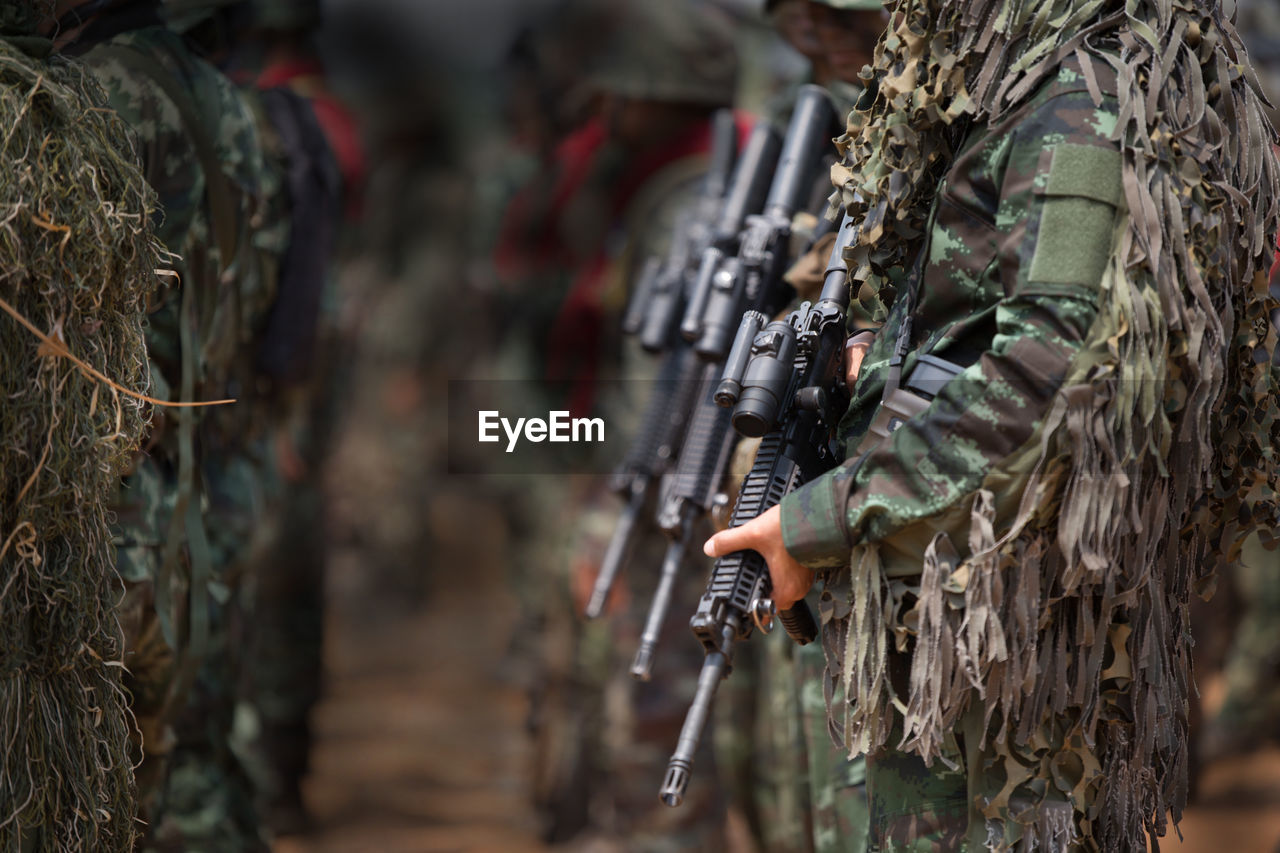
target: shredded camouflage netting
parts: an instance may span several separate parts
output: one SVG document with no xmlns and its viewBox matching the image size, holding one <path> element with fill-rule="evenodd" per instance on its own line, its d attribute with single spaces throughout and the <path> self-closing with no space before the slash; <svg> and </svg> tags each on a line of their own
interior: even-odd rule
<svg viewBox="0 0 1280 853">
<path fill-rule="evenodd" d="M 121 588 L 114 567 L 106 506 L 137 446 L 147 422 L 145 403 L 117 392 L 60 354 L 61 346 L 128 390 L 146 391 L 148 376 L 142 329 L 146 295 L 154 284 L 159 255 L 148 224 L 153 200 L 129 147 L 127 130 L 80 71 L 64 63 L 34 60 L 5 37 L 0 42 L 0 299 L 61 345 L 43 343 L 8 313 L 0 314 L 0 469 L 4 496 L 0 504 L 0 741 L 5 747 L 0 781 L 0 850 L 129 851 L 135 838 L 133 775 L 129 754 L 130 717 L 122 687 L 122 639 L 114 609 Z"/>
<path fill-rule="evenodd" d="M 830 709 L 853 753 L 894 745 L 933 760 L 947 737 L 980 710 L 988 761 L 977 771 L 1004 783 L 1004 793 L 982 804 L 991 844 L 1141 851 L 1184 808 L 1187 773 L 1186 731 L 1190 668 L 1189 594 L 1207 584 L 1215 567 L 1236 557 L 1245 534 L 1260 524 L 1269 537 L 1276 518 L 1278 424 L 1266 276 L 1276 248 L 1277 174 L 1272 131 L 1225 0 L 897 0 L 893 27 L 875 53 L 873 95 L 850 114 L 832 197 L 867 224 L 848 257 L 861 304 L 881 316 L 919 247 L 936 189 L 967 129 L 1008 116 L 1069 57 L 1078 63 L 1096 104 L 1113 85 L 1121 116 L 1113 135 L 1122 147 L 1124 207 L 1101 288 L 1099 315 L 1050 411 L 1030 444 L 995 470 L 972 501 L 967 556 L 952 553 L 936 538 L 921 567 L 917 605 L 897 614 L 875 543 L 856 546 L 849 574 L 847 614 L 826 625 L 829 647 L 841 649 L 830 673 L 843 681 L 849 704 Z M 1008 799 L 1012 788 L 1039 778 L 1071 797 L 1077 808 L 1074 826 L 1057 826 L 1043 807 L 1015 813 Z M 915 649 L 907 696 L 895 696 L 885 664 L 893 643 Z M 894 714 L 902 715 L 903 742 L 888 743 Z M 1012 493 L 1014 505 L 1002 517 L 995 504 Z"/>
</svg>

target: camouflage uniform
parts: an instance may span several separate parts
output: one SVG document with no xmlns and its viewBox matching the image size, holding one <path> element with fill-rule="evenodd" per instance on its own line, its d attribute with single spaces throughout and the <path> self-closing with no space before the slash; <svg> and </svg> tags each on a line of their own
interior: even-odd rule
<svg viewBox="0 0 1280 853">
<path fill-rule="evenodd" d="M 765 753 L 745 762 L 752 776 L 749 817 L 760 848 L 767 853 L 813 850 L 817 853 L 860 853 L 866 846 L 868 819 L 865 757 L 847 755 L 832 739 L 827 720 L 827 706 L 820 679 L 824 664 L 820 646 L 799 647 L 780 631 L 762 641 L 763 651 L 746 644 L 735 661 L 734 678 L 721 689 L 737 694 L 746 688 L 738 682 L 753 677 L 758 681 L 758 706 L 742 731 L 746 744 L 733 744 L 740 751 L 762 743 Z M 785 278 L 797 291 L 796 302 L 817 299 L 836 234 L 832 233 L 818 239 L 792 266 Z M 846 115 L 861 94 L 863 87 L 837 79 L 816 81 L 831 94 L 838 116 Z M 880 0 L 813 0 L 834 8 L 870 11 L 881 9 Z M 717 734 L 717 747 L 724 749 L 743 722 L 735 719 L 722 727 L 730 731 Z M 738 452 L 754 455 L 755 442 L 740 442 Z M 778 123 L 784 122 L 792 104 L 778 105 Z M 717 702 L 720 708 L 735 706 L 732 697 Z M 804 234 L 799 216 L 795 232 Z"/>
<path fill-rule="evenodd" d="M 1274 250 L 1277 165 L 1259 136 L 1199 157 L 1193 173 L 1134 165 L 1128 145 L 1150 145 L 1164 157 L 1163 113 L 1134 114 L 1134 99 L 1167 104 L 1181 97 L 1172 58 L 1158 71 L 1111 62 L 1104 38 L 1076 51 L 1030 53 L 1006 79 L 1003 47 L 970 54 L 972 40 L 1026 36 L 1028 19 L 1012 12 L 989 30 L 971 29 L 995 3 L 921 3 L 895 20 L 900 30 L 877 49 L 882 68 L 876 107 L 850 116 L 850 133 L 837 142 L 854 157 L 834 174 L 839 200 L 865 219 L 863 237 L 848 255 L 863 308 L 888 320 L 865 360 L 849 411 L 839 426 L 851 460 L 783 500 L 781 519 L 785 547 L 802 564 L 831 570 L 822 602 L 833 684 L 850 692 L 832 711 L 854 751 L 867 750 L 873 844 L 882 849 L 1140 849 L 1178 816 L 1185 795 L 1188 547 L 1234 554 L 1244 533 L 1235 520 L 1271 518 L 1275 467 L 1265 451 L 1274 416 L 1248 410 L 1273 387 L 1263 279 Z M 1184 382 L 1220 374 L 1228 342 L 1190 353 L 1144 325 L 1128 294 L 1145 292 L 1182 307 L 1204 280 L 1252 332 L 1235 337 L 1231 358 L 1249 366 L 1222 383 L 1228 402 L 1220 408 L 1197 404 Z M 1212 457 L 1218 428 L 1251 446 L 1243 465 L 1231 454 L 1207 464 L 1225 478 L 1212 498 L 1170 484 L 1168 455 L 1169 444 L 1129 448 L 1126 431 L 1174 415 L 1188 447 Z M 1244 162 L 1258 163 L 1263 222 L 1238 230 L 1246 259 L 1237 270 L 1210 224 L 1175 243 L 1183 222 L 1212 219 L 1200 175 L 1240 186 Z M 913 411 L 887 393 L 927 355 L 951 361 L 959 373 Z M 1261 108 L 1252 93 L 1224 82 L 1211 88 L 1219 108 L 1256 122 Z M 941 78 L 919 88 L 894 60 L 906 54 L 937 62 L 930 71 L 970 87 L 963 98 Z M 1176 13 L 1143 31 L 1153 44 L 1181 37 Z M 1144 375 L 1129 358 L 1151 335 L 1160 341 Z M 1136 393 L 1164 389 L 1163 413 L 1141 408 Z M 1150 265 L 1121 254 L 1130 240 L 1148 241 Z M 892 405 L 901 413 L 884 436 L 869 431 Z M 1230 30 L 1193 44 L 1211 57 Z M 1072 32 L 1039 30 L 1049 47 Z M 1232 215 L 1255 221 L 1241 194 Z M 1136 20 L 1155 21 L 1155 9 L 1132 7 Z M 1147 204 L 1151 197 L 1184 200 L 1166 209 Z M 875 148 L 881 132 L 895 138 L 895 150 Z M 924 246 L 909 236 L 912 223 L 924 227 Z M 1190 546 L 1183 524 L 1199 525 Z M 1091 19 L 1073 6 L 1077 28 Z M 920 265 L 906 275 L 911 251 Z"/>
<path fill-rule="evenodd" d="M 151 449 L 124 484 L 119 502 L 116 541 L 127 592 L 122 608 L 134 709 L 142 735 L 140 779 L 143 813 L 151 824 L 151 843 L 183 849 L 250 850 L 265 848 L 244 774 L 226 740 L 231 727 L 229 693 L 236 681 L 229 651 L 237 646 L 232 590 L 265 499 L 248 459 L 226 451 L 230 440 L 249 442 L 255 430 L 252 409 L 241 403 L 212 412 L 181 410 L 153 433 Z M 266 161 L 251 111 L 226 78 L 191 53 L 177 35 L 161 26 L 153 5 L 143 3 L 97 18 L 74 43 L 108 91 L 111 106 L 138 132 L 149 181 L 160 196 L 164 216 L 158 227 L 163 241 L 179 255 L 179 282 L 162 293 L 152 311 L 148 341 L 158 395 L 190 400 L 239 395 L 252 388 L 243 362 L 255 318 L 262 316 L 273 295 L 272 255 L 278 250 L 287 218 L 266 208 L 280 188 L 277 165 Z"/>
<path fill-rule="evenodd" d="M 325 89 L 322 65 L 305 46 L 309 35 L 320 26 L 320 9 L 315 0 L 249 0 L 220 11 L 212 22 L 231 32 L 235 14 L 248 15 L 254 30 L 236 33 L 231 65 L 255 73 L 255 84 L 240 91 L 253 108 L 266 150 L 282 163 L 290 212 L 288 245 L 282 248 L 276 298 L 254 351 L 259 406 L 272 452 L 262 456 L 272 462 L 257 471 L 270 497 L 268 519 L 247 565 L 242 601 L 248 618 L 238 685 L 242 694 L 236 707 L 234 748 L 252 775 L 262 813 L 273 832 L 296 833 L 308 825 L 300 784 L 309 766 L 311 735 L 309 716 L 321 693 L 326 545 L 322 476 L 337 411 L 336 366 L 342 357 L 331 311 L 335 287 L 331 270 L 344 193 L 355 198 L 363 165 L 352 118 Z M 171 3 L 170 11 L 198 13 L 191 2 Z M 335 154 L 344 154 L 341 171 Z"/>
<path fill-rule="evenodd" d="M 625 4 L 617 34 L 590 79 L 616 113 L 620 123 L 592 120 L 562 144 L 552 213 L 527 223 L 543 226 L 531 235 L 533 269 L 519 270 L 526 280 L 544 283 L 521 291 L 521 311 L 549 314 L 555 319 L 531 325 L 535 358 L 545 355 L 542 375 L 572 383 L 571 408 L 586 407 L 623 432 L 644 401 L 636 398 L 654 373 L 653 360 L 621 341 L 615 331 L 632 276 L 646 256 L 660 254 L 675 217 L 694 190 L 704 170 L 712 107 L 732 100 L 735 62 L 727 25 L 715 9 L 691 4 Z M 618 590 L 623 607 L 585 624 L 570 589 L 597 566 L 617 515 L 616 500 L 596 486 L 573 493 L 544 482 L 539 489 L 535 574 L 517 581 L 528 599 L 540 598 L 527 619 L 542 622 L 546 649 L 543 676 L 535 679 L 535 725 L 539 753 L 534 792 L 553 841 L 596 837 L 639 851 L 717 849 L 724 846 L 724 803 L 711 772 L 704 775 L 681 810 L 670 810 L 655 797 L 668 754 L 692 694 L 701 653 L 674 613 L 666 626 L 651 682 L 635 683 L 627 673 L 667 540 L 654 528 L 641 536 Z M 637 129 L 626 124 L 632 105 L 650 106 L 681 116 L 671 130 Z M 693 601 L 701 582 L 691 564 L 683 574 L 684 601 Z M 601 390 L 594 380 L 604 376 L 626 378 Z M 510 258 L 499 257 L 499 271 L 515 267 Z M 711 765 L 710 742 L 702 758 Z"/>
<path fill-rule="evenodd" d="M 1043 189 L 1055 176 L 1043 152 L 1051 145 L 1070 145 L 1108 172 L 1102 178 L 1116 188 L 1119 164 L 1109 134 L 1115 118 L 1114 98 L 1096 107 L 1080 74 L 1067 71 L 1033 97 L 1012 128 L 974 128 L 961 146 L 963 152 L 945 178 L 930 237 L 930 249 L 913 321 L 918 333 L 902 371 L 907 376 L 919 355 L 929 353 L 969 365 L 961 376 L 943 389 L 935 402 L 936 422 L 905 425 L 886 443 L 783 501 L 784 539 L 789 552 L 808 566 L 847 562 L 851 536 L 879 539 L 919 518 L 926 518 L 981 480 L 991 459 L 1003 458 L 1027 440 L 1043 416 L 1069 361 L 1081 344 L 1097 310 L 1091 293 L 1101 272 L 1096 254 L 1053 255 L 1039 247 L 1037 228 L 1048 200 Z M 915 756 L 886 749 L 867 758 L 873 840 L 879 849 L 894 849 L 928 836 L 939 849 L 954 849 L 966 835 L 969 818 L 964 774 L 927 767 Z M 857 448 L 883 395 L 891 355 L 908 301 L 900 299 L 864 360 L 854 399 L 839 429 L 849 449 Z M 1115 199 L 1089 201 L 1079 225 L 1109 236 L 1115 215 Z M 1035 263 L 1066 270 L 1066 282 L 1053 286 L 1038 285 Z M 903 577 L 904 596 L 920 595 L 909 568 L 885 568 L 889 578 Z M 964 760 L 956 743 L 944 754 L 952 761 Z M 949 426 L 965 441 L 941 442 Z"/>
</svg>

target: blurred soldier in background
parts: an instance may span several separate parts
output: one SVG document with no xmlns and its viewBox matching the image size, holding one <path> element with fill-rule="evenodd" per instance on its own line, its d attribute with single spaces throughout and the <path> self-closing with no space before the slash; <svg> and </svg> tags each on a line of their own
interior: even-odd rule
<svg viewBox="0 0 1280 853">
<path fill-rule="evenodd" d="M 630 4 L 609 10 L 616 16 L 589 79 L 595 114 L 560 143 L 550 175 L 522 191 L 506 212 L 495 271 L 520 305 L 522 323 L 506 341 L 536 358 L 535 377 L 557 383 L 546 390 L 555 407 L 606 416 L 625 433 L 630 414 L 650 391 L 654 367 L 624 345 L 617 330 L 633 274 L 646 257 L 662 251 L 678 210 L 688 202 L 706 167 L 712 111 L 733 102 L 736 70 L 733 20 L 709 3 Z M 651 683 L 638 685 L 626 673 L 642 614 L 613 614 L 597 623 L 584 624 L 581 614 L 616 516 L 615 498 L 595 490 L 540 481 L 528 575 L 517 579 L 530 623 L 542 623 L 545 660 L 535 663 L 533 724 L 538 745 L 535 792 L 550 840 L 592 842 L 627 850 L 716 849 L 723 847 L 724 805 L 709 774 L 680 811 L 667 810 L 653 794 L 692 689 L 700 652 L 680 625 L 672 634 Z M 648 599 L 664 541 L 657 533 L 636 550 L 628 593 L 638 603 Z M 614 376 L 633 381 L 601 384 Z"/>
<path fill-rule="evenodd" d="M 269 523 L 264 518 L 243 590 L 248 627 L 239 675 L 243 696 L 236 709 L 236 749 L 253 776 L 262 811 L 273 832 L 294 833 L 308 826 L 300 789 L 311 743 L 309 714 L 321 692 L 326 537 L 316 534 L 326 529 L 321 477 L 337 415 L 342 375 L 338 370 L 346 346 L 335 332 L 335 277 L 331 273 L 342 210 L 355 216 L 366 167 L 354 118 L 328 89 L 314 36 L 321 23 L 319 0 L 239 0 L 208 14 L 199 2 L 170 2 L 170 19 L 243 85 L 241 93 L 253 108 L 265 146 L 284 165 L 290 232 L 279 265 L 277 294 L 254 353 L 257 403 L 268 426 L 263 457 L 271 462 L 260 474 L 275 497 Z"/>
<path fill-rule="evenodd" d="M 210 741 L 224 739 L 250 778 L 248 792 L 269 829 L 295 833 L 307 825 L 300 790 L 310 746 L 308 714 L 320 694 L 325 540 L 315 532 L 325 529 L 319 477 L 338 393 L 329 371 L 334 352 L 320 353 L 317 343 L 331 325 L 323 316 L 332 299 L 330 273 L 345 191 L 348 211 L 354 211 L 364 164 L 352 119 L 326 89 L 314 43 L 307 35 L 321 22 L 315 0 L 167 0 L 169 25 L 183 32 L 188 43 L 242 79 L 238 94 L 251 109 L 267 157 L 279 167 L 282 178 L 273 198 L 275 209 L 287 212 L 285 239 L 268 245 L 276 287 L 268 314 L 254 321 L 253 340 L 241 355 L 246 391 L 242 405 L 251 408 L 251 431 L 218 441 L 213 471 L 242 470 L 241 478 L 210 475 L 213 482 L 225 482 L 225 508 L 245 546 L 236 558 L 240 580 L 231 612 L 237 615 L 236 643 L 203 709 L 217 710 L 217 729 L 208 728 Z M 193 775 L 170 783 L 171 795 L 193 805 L 205 798 L 205 777 Z"/>
<path fill-rule="evenodd" d="M 717 750 L 726 765 L 735 802 L 743 805 L 758 846 L 768 853 L 854 851 L 865 850 L 867 821 L 864 758 L 849 759 L 830 739 L 820 677 L 825 663 L 820 645 L 797 646 L 783 631 L 742 644 L 735 658 L 734 677 L 724 683 L 718 706 Z M 811 63 L 809 79 L 828 91 L 841 118 L 848 113 L 863 89 L 857 74 L 872 60 L 874 47 L 887 19 L 879 0 L 783 0 L 765 4 L 780 35 Z M 796 216 L 793 229 L 801 253 L 785 278 L 797 290 L 796 302 L 817 297 L 835 237 L 833 232 L 813 239 L 830 188 L 826 169 L 820 169 L 810 208 Z M 740 441 L 734 467 L 739 477 L 749 470 L 758 441 Z M 778 123 L 785 123 L 791 110 L 790 97 L 774 103 Z M 736 482 L 727 491 L 736 494 Z"/>
<path fill-rule="evenodd" d="M 1280 740 L 1280 644 L 1280 551 L 1270 548 L 1257 533 L 1247 540 L 1235 569 L 1221 580 L 1213 599 L 1196 609 L 1197 679 L 1202 688 L 1220 665 L 1224 688 L 1220 705 L 1206 722 L 1196 758 L 1205 763 L 1256 748 L 1261 744 Z M 1244 0 L 1239 4 L 1237 27 L 1249 51 L 1249 58 L 1273 106 L 1268 112 L 1273 125 L 1280 126 L 1280 112 L 1274 106 L 1280 97 L 1280 7 L 1266 0 Z M 1272 269 L 1271 292 L 1280 298 L 1280 264 Z M 1201 655 L 1201 644 L 1218 656 Z M 1280 324 L 1280 317 L 1273 316 L 1273 323 Z"/>
<path fill-rule="evenodd" d="M 847 113 L 863 89 L 858 76 L 864 65 L 870 62 L 876 38 L 883 29 L 885 20 L 883 4 L 874 0 L 766 0 L 765 9 L 780 36 L 810 64 L 806 81 L 820 85 L 830 93 L 840 114 Z M 777 115 L 788 115 L 794 95 L 790 93 L 776 108 Z"/>
</svg>

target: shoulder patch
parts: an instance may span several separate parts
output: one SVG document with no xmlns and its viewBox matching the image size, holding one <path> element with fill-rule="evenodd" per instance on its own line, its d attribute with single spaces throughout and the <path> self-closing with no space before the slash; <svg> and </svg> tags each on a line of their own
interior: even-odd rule
<svg viewBox="0 0 1280 853">
<path fill-rule="evenodd" d="M 1062 143 L 1052 149 L 1048 178 L 1041 193 L 1045 198 L 1034 252 L 1028 276 L 1028 282 L 1077 285 L 1092 289 L 1097 287 L 1111 252 L 1116 213 L 1122 198 L 1121 174 L 1122 158 L 1118 148 Z"/>
<path fill-rule="evenodd" d="M 1121 196 L 1121 180 L 1122 158 L 1120 150 L 1116 148 L 1068 143 L 1063 143 L 1053 147 L 1047 184 L 1043 193 L 1048 196 L 1075 196 L 1092 199 L 1113 206 L 1118 206 Z"/>
</svg>

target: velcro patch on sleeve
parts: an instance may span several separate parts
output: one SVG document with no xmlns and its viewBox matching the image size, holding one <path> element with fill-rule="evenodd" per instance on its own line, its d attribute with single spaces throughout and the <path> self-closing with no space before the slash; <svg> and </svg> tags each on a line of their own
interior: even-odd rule
<svg viewBox="0 0 1280 853">
<path fill-rule="evenodd" d="M 1062 144 L 1054 147 L 1048 177 L 1043 194 L 1045 198 L 1037 239 L 1028 278 L 1032 282 L 1080 285 L 1092 289 L 1100 282 L 1112 248 L 1116 211 L 1121 199 L 1121 155 L 1118 150 L 1086 145 Z"/>
<path fill-rule="evenodd" d="M 1116 207 L 1120 201 L 1122 193 L 1122 155 L 1118 149 L 1078 144 L 1063 143 L 1052 148 L 1052 158 L 1044 194 L 1049 197 L 1070 196 L 1087 198 Z"/>
</svg>

